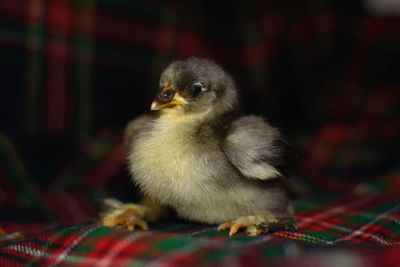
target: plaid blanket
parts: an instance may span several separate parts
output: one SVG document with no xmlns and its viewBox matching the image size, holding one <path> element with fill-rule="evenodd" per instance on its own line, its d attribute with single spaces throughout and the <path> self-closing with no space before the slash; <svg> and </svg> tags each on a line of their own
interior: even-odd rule
<svg viewBox="0 0 400 267">
<path fill-rule="evenodd" d="M 4 233 L 0 238 L 0 266 L 56 266 L 141 266 L 147 264 L 163 266 L 189 265 L 200 266 L 218 266 L 222 265 L 233 266 L 259 266 L 263 265 L 290 266 L 311 266 L 325 266 L 327 262 L 331 264 L 346 264 L 343 266 L 395 266 L 398 262 L 400 235 L 400 206 L 398 192 L 343 199 L 327 205 L 321 205 L 319 200 L 299 201 L 295 203 L 299 225 L 298 231 L 283 231 L 268 235 L 254 238 L 241 235 L 229 238 L 226 232 L 218 232 L 215 226 L 198 225 L 182 222 L 164 223 L 153 226 L 150 232 L 139 231 L 131 232 L 121 229 L 104 227 L 94 222 L 90 222 L 67 225 L 48 225 L 44 224 L 28 225 L 2 224 L 0 230 Z M 298 240 L 303 242 L 293 242 Z"/>
<path fill-rule="evenodd" d="M 391 266 L 398 263 L 398 254 L 400 246 L 400 176 L 396 173 L 380 177 L 379 183 L 360 183 L 351 190 L 340 194 L 333 192 L 297 199 L 294 203 L 299 229 L 295 231 L 280 231 L 273 234 L 253 238 L 242 234 L 229 238 L 226 231 L 220 232 L 212 225 L 195 224 L 183 221 L 171 221 L 155 223 L 148 232 L 139 231 L 131 232 L 123 229 L 104 227 L 96 222 L 94 198 L 102 196 L 102 189 L 109 179 L 123 172 L 124 163 L 120 136 L 105 131 L 87 145 L 71 166 L 49 187 L 48 192 L 42 192 L 36 195 L 35 186 L 25 180 L 18 183 L 19 192 L 11 185 L 5 190 L 10 198 L 23 199 L 23 195 L 28 197 L 35 196 L 35 205 L 25 203 L 24 212 L 31 206 L 39 207 L 41 214 L 48 214 L 50 218 L 57 218 L 64 223 L 31 222 L 19 223 L 4 221 L 0 223 L 0 266 L 131 266 L 151 264 L 163 266 L 188 265 L 200 266 L 273 265 L 298 266 L 300 260 L 304 266 L 325 265 L 326 261 L 346 264 L 346 266 Z M 27 177 L 19 177 L 16 182 Z M 2 159 L 9 160 L 11 156 Z M 133 192 L 133 185 L 129 186 Z M 20 193 L 22 197 L 15 197 Z M 97 183 L 97 188 L 92 187 Z"/>
<path fill-rule="evenodd" d="M 398 18 L 368 14 L 360 1 L 304 1 L 298 4 L 284 4 L 280 1 L 139 1 L 88 0 L 62 1 L 21 0 L 17 1 L 0 1 L 0 72 L 2 76 L 0 95 L 0 266 L 174 266 L 179 265 L 202 266 L 398 266 L 400 261 L 400 158 L 398 151 L 400 136 L 400 94 L 399 85 L 400 39 Z M 150 231 L 129 232 L 123 229 L 103 227 L 96 220 L 99 209 L 98 199 L 112 195 L 124 201 L 134 201 L 138 196 L 126 172 L 120 131 L 128 120 L 148 109 L 162 68 L 173 59 L 192 55 L 211 57 L 226 66 L 241 86 L 246 107 L 250 112 L 263 114 L 286 131 L 299 154 L 292 179 L 305 194 L 293 202 L 300 229 L 293 231 L 282 231 L 259 237 L 236 236 L 228 237 L 226 232 L 218 232 L 215 226 L 190 223 L 177 220 L 153 224 Z"/>
</svg>

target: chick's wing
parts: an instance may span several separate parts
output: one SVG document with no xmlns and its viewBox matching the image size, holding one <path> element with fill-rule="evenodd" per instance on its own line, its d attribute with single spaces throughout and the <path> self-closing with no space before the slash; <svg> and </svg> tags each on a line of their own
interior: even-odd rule
<svg viewBox="0 0 400 267">
<path fill-rule="evenodd" d="M 256 116 L 244 116 L 233 121 L 223 143 L 223 149 L 230 162 L 245 176 L 251 178 L 265 180 L 283 176 L 283 172 L 288 164 L 288 144 L 283 138 L 279 130 L 270 125 L 260 117 Z"/>
</svg>

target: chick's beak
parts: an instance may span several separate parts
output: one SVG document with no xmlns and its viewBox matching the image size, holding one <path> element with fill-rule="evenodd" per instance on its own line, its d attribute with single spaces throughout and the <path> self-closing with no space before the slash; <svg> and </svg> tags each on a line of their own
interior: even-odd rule
<svg viewBox="0 0 400 267">
<path fill-rule="evenodd" d="M 182 106 L 188 103 L 187 102 L 187 101 L 176 92 L 173 90 L 169 88 L 164 88 L 157 96 L 151 105 L 151 110 L 153 111 L 157 110 L 161 110 L 169 108 L 173 108 L 178 106 Z"/>
</svg>

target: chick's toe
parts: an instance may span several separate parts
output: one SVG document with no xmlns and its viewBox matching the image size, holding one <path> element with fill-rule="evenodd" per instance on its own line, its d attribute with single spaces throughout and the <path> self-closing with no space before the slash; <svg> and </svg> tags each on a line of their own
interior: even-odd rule
<svg viewBox="0 0 400 267">
<path fill-rule="evenodd" d="M 120 226 L 129 230 L 129 231 L 133 231 L 137 227 L 143 230 L 148 230 L 148 226 L 146 222 L 143 218 L 145 211 L 145 207 L 140 205 L 132 204 L 124 204 L 120 206 L 106 212 L 104 212 L 101 216 L 102 225 L 111 227 L 116 226 Z"/>
<path fill-rule="evenodd" d="M 279 220 L 273 216 L 257 215 L 253 216 L 247 216 L 241 217 L 231 222 L 224 223 L 218 226 L 218 230 L 223 230 L 230 229 L 229 234 L 230 236 L 234 235 L 243 229 L 249 236 L 256 236 L 264 233 L 268 233 L 280 230 L 285 230 L 293 228 L 294 223 L 293 221 L 289 222 L 283 220 Z"/>
</svg>

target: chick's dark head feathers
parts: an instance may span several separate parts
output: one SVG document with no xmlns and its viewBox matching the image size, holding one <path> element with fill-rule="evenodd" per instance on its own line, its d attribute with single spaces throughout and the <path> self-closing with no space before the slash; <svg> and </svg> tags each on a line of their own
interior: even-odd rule
<svg viewBox="0 0 400 267">
<path fill-rule="evenodd" d="M 237 91 L 233 79 L 221 67 L 211 60 L 192 57 L 185 60 L 172 62 L 163 72 L 160 79 L 160 90 L 152 104 L 151 110 L 161 110 L 164 112 L 174 112 L 182 115 L 210 113 L 223 113 L 236 107 L 238 100 Z"/>
</svg>

